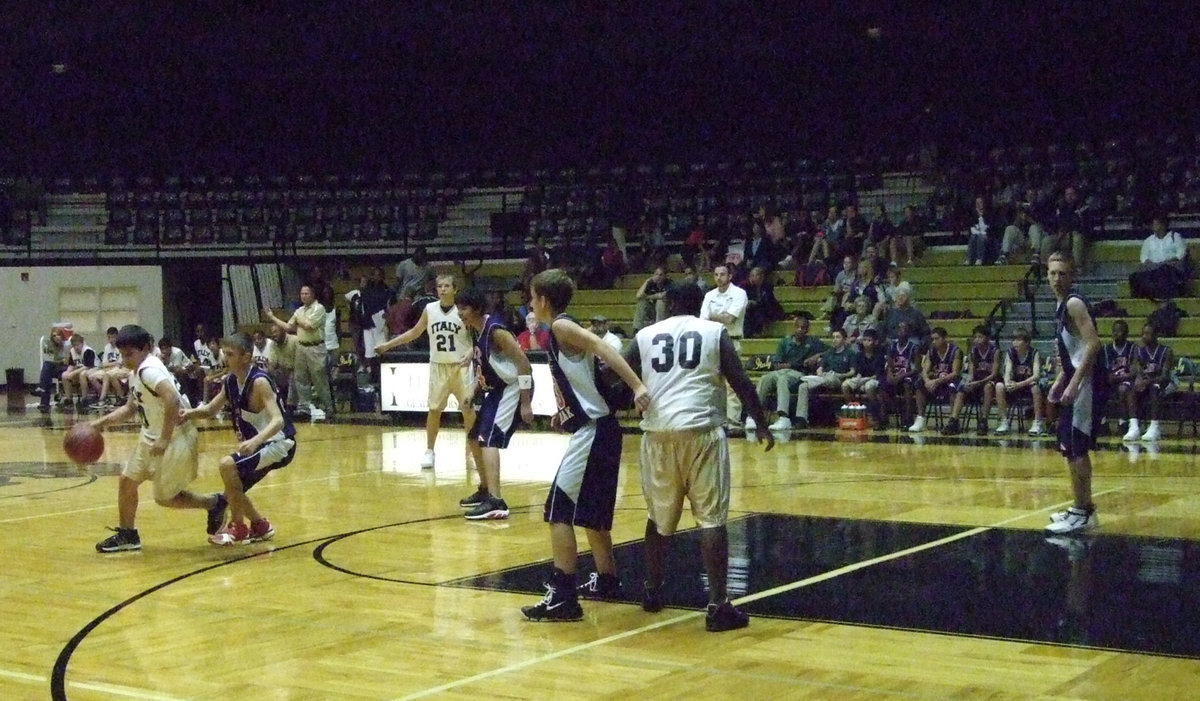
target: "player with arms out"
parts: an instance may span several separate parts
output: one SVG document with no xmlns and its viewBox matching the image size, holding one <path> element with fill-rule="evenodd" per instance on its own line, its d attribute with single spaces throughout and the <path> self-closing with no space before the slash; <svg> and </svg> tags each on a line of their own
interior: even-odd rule
<svg viewBox="0 0 1200 701">
<path fill-rule="evenodd" d="M 220 458 L 219 469 L 226 493 L 219 497 L 218 523 L 227 500 L 231 518 L 227 525 L 209 537 L 209 542 L 215 545 L 230 545 L 269 540 L 275 532 L 271 524 L 256 508 L 246 495 L 247 491 L 270 472 L 288 466 L 294 458 L 296 449 L 295 429 L 284 413 L 282 400 L 269 374 L 255 364 L 253 341 L 245 333 L 237 332 L 221 340 L 221 347 L 229 370 L 216 396 L 204 405 L 184 412 L 184 421 L 194 418 L 212 418 L 227 405 L 231 407 L 232 423 L 238 444 L 235 452 Z"/>
<path fill-rule="evenodd" d="M 481 483 L 477 491 L 459 502 L 461 507 L 468 509 L 464 517 L 470 520 L 505 519 L 510 511 L 500 494 L 500 450 L 507 447 L 516 426 L 518 406 L 521 420 L 527 424 L 532 422 L 532 367 L 513 335 L 497 317 L 485 313 L 486 303 L 482 294 L 475 290 L 466 290 L 457 294 L 455 301 L 462 320 L 476 335 L 474 347 L 477 388 L 484 393 L 476 419 L 468 435 L 468 443 L 477 443 L 479 459 L 476 464 Z"/>
<path fill-rule="evenodd" d="M 642 486 L 649 512 L 645 530 L 646 583 L 642 609 L 655 613 L 663 608 L 664 563 L 668 541 L 678 525 L 685 496 L 701 532 L 701 551 L 710 589 L 705 629 L 713 633 L 747 626 L 750 618 L 732 605 L 727 596 L 728 539 L 726 526 L 730 496 L 730 461 L 719 398 L 725 382 L 738 394 L 755 423 L 756 441 L 766 440 L 768 451 L 775 445 L 754 387 L 744 369 L 729 333 L 720 322 L 699 319 L 704 295 L 694 284 L 670 285 L 666 295 L 669 318 L 641 330 L 625 353 L 626 362 L 637 371 L 650 392 L 651 403 L 641 422 L 643 433 L 640 451 Z"/>
<path fill-rule="evenodd" d="M 1092 467 L 1089 451 L 1094 445 L 1103 404 L 1104 375 L 1102 365 L 1096 361 L 1102 346 L 1096 330 L 1093 314 L 1086 300 L 1072 289 L 1073 273 L 1071 260 L 1061 252 L 1055 252 L 1048 258 L 1047 269 L 1048 282 L 1057 299 L 1056 313 L 1057 327 L 1056 342 L 1059 359 L 1058 374 L 1048 393 L 1049 402 L 1059 405 L 1058 424 L 1059 447 L 1069 467 L 1073 494 L 1073 505 L 1065 511 L 1054 513 L 1045 530 L 1051 536 L 1071 535 L 1093 529 L 1099 525 L 1092 497 Z"/>
<path fill-rule="evenodd" d="M 141 326 L 129 325 L 120 329 L 114 342 L 122 356 L 122 361 L 132 372 L 129 381 L 129 400 L 120 408 L 90 423 L 100 431 L 107 425 L 121 423 L 137 415 L 142 430 L 134 449 L 119 478 L 118 493 L 119 525 L 114 535 L 96 544 L 97 551 L 104 553 L 142 549 L 140 537 L 135 525 L 140 483 L 153 480 L 155 502 L 164 507 L 208 510 L 210 533 L 216 530 L 225 504 L 218 494 L 202 496 L 186 490 L 198 473 L 197 431 L 191 424 L 181 424 L 182 411 L 191 408 L 175 378 L 154 354 L 154 340 Z"/>
<path fill-rule="evenodd" d="M 477 416 L 471 403 L 474 392 L 474 384 L 470 364 L 473 354 L 473 341 L 455 303 L 456 285 L 453 275 L 440 275 L 436 277 L 437 300 L 426 305 L 417 323 L 409 330 L 390 340 L 375 347 L 375 353 L 379 354 L 403 344 L 411 343 L 427 331 L 430 347 L 430 358 L 428 408 L 426 424 L 427 448 L 421 462 L 421 468 L 432 469 L 435 465 L 435 445 L 441 424 L 441 417 L 451 393 L 457 399 L 467 433 L 470 434 Z M 467 448 L 478 468 L 481 458 L 479 444 L 468 439 Z"/>
<path fill-rule="evenodd" d="M 564 313 L 576 289 L 572 278 L 562 269 L 550 269 L 535 275 L 530 286 L 530 307 L 538 320 L 549 325 L 549 360 L 559 407 L 553 422 L 572 434 L 545 502 L 544 520 L 549 524 L 554 568 L 542 602 L 521 608 L 526 618 L 536 621 L 581 621 L 583 613 L 577 599 L 578 594 L 611 600 L 621 597 L 621 586 L 614 561 L 611 534 L 617 491 L 621 452 L 622 433 L 601 374 L 601 361 L 613 370 L 633 392 L 635 406 L 643 410 L 649 406 L 650 398 L 641 380 L 615 349 Z M 577 593 L 576 584 L 578 549 L 574 527 L 584 527 L 597 569 Z"/>
</svg>

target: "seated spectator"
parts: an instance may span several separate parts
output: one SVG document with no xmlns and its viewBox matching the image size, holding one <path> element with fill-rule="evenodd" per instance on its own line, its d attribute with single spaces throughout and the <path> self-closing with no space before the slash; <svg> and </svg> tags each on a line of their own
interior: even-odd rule
<svg viewBox="0 0 1200 701">
<path fill-rule="evenodd" d="M 756 267 L 764 268 L 769 271 L 774 269 L 778 261 L 782 256 L 777 255 L 775 245 L 767 236 L 764 225 L 754 222 L 744 244 L 742 260 L 739 267 L 741 275 L 748 275 L 750 270 Z M 778 223 L 778 217 L 774 216 L 772 221 Z M 739 285 L 743 280 L 737 280 Z"/>
<path fill-rule="evenodd" d="M 46 414 L 50 409 L 50 404 L 53 391 L 53 380 L 61 378 L 63 371 L 67 368 L 68 350 L 68 345 L 64 342 L 62 333 L 58 327 L 52 327 L 49 334 L 41 338 L 40 347 L 41 366 L 39 376 L 39 411 Z"/>
<path fill-rule="evenodd" d="M 911 432 L 921 432 L 925 429 L 926 421 L 925 414 L 928 401 L 949 401 L 957 392 L 962 372 L 962 356 L 958 347 L 949 341 L 946 330 L 942 327 L 935 327 L 930 333 L 930 349 L 923 359 L 921 383 L 917 388 L 916 401 L 917 415 L 912 425 L 907 429 Z"/>
<path fill-rule="evenodd" d="M 701 275 L 699 275 L 693 266 L 685 266 L 681 275 L 683 282 L 694 282 L 702 292 L 707 292 L 710 288 Z"/>
<path fill-rule="evenodd" d="M 189 359 L 182 349 L 174 346 L 172 341 L 167 337 L 163 337 L 158 340 L 157 347 L 157 356 L 176 379 L 185 394 L 189 391 L 195 390 L 189 390 L 194 372 L 193 367 L 194 363 Z"/>
<path fill-rule="evenodd" d="M 1125 415 L 1119 418 L 1120 431 L 1124 432 L 1128 428 L 1129 420 L 1137 415 L 1136 404 L 1136 396 L 1133 391 L 1133 383 L 1136 378 L 1135 365 L 1135 357 L 1136 345 L 1128 341 L 1128 324 L 1123 320 L 1119 319 L 1113 322 L 1111 332 L 1112 342 L 1103 348 L 1103 356 L 1097 361 L 1103 361 L 1106 386 L 1105 396 L 1117 397 L 1121 406 L 1125 408 Z"/>
<path fill-rule="evenodd" d="M 590 331 L 615 350 L 621 352 L 623 344 L 620 337 L 610 331 L 608 319 L 601 315 L 596 315 L 591 318 L 589 326 Z"/>
<path fill-rule="evenodd" d="M 843 298 L 840 312 L 836 313 L 830 319 L 840 327 L 844 324 L 846 317 L 855 312 L 857 302 L 860 298 L 866 300 L 868 313 L 874 310 L 879 300 L 879 288 L 875 276 L 875 271 L 871 261 L 865 259 L 858 262 L 853 283 L 848 292 Z"/>
<path fill-rule="evenodd" d="M 999 435 L 1009 433 L 1009 423 L 1007 418 L 1008 402 L 1025 396 L 1029 396 L 1034 412 L 1034 420 L 1028 433 L 1031 437 L 1045 435 L 1044 411 L 1044 401 L 1042 392 L 1038 384 L 1042 364 L 1040 355 L 1030 344 L 1031 337 L 1027 329 L 1019 328 L 1013 334 L 1012 345 L 1007 351 L 1003 380 L 995 382 L 995 396 L 1000 418 L 1000 422 L 995 432 Z"/>
<path fill-rule="evenodd" d="M 855 355 L 853 374 L 842 382 L 841 387 L 844 401 L 850 404 L 857 396 L 865 395 L 868 418 L 872 429 L 886 427 L 887 420 L 885 411 L 879 400 L 879 387 L 885 376 L 885 357 L 881 349 L 877 346 L 878 335 L 874 329 L 865 329 L 859 344 L 860 349 Z"/>
<path fill-rule="evenodd" d="M 912 302 L 913 294 L 911 284 L 906 281 L 898 284 L 894 291 L 894 301 L 889 309 L 885 320 L 882 326 L 889 339 L 898 338 L 898 330 L 901 323 L 906 323 L 912 337 L 917 340 L 920 345 L 924 346 L 929 335 L 928 326 L 924 317 Z"/>
<path fill-rule="evenodd" d="M 887 313 L 894 302 L 896 290 L 901 281 L 902 270 L 897 266 L 891 265 L 886 270 L 884 282 L 877 285 L 878 295 L 878 301 L 872 313 L 877 322 L 886 319 Z"/>
<path fill-rule="evenodd" d="M 983 265 L 985 260 L 989 255 L 988 251 L 992 241 L 999 238 L 1001 234 L 1000 224 L 993 212 L 987 205 L 984 196 L 975 197 L 974 208 L 971 218 L 971 224 L 968 230 L 967 256 L 963 265 Z"/>
<path fill-rule="evenodd" d="M 224 353 L 220 346 L 220 338 L 213 337 L 208 340 L 207 351 L 200 359 L 199 366 L 203 370 L 202 385 L 202 402 L 206 403 L 220 391 L 227 373 Z"/>
<path fill-rule="evenodd" d="M 757 386 L 758 396 L 764 407 L 768 407 L 771 394 L 775 395 L 777 419 L 770 427 L 780 426 L 777 430 L 786 430 L 790 428 L 807 428 L 807 410 L 803 418 L 796 417 L 793 427 L 791 396 L 796 391 L 806 372 L 812 372 L 820 361 L 821 353 L 827 350 L 827 346 L 819 339 L 809 335 L 810 322 L 805 316 L 794 315 L 795 328 L 794 333 L 781 339 L 775 353 L 771 358 L 771 370 L 759 378 Z M 758 427 L 752 418 L 746 418 L 745 427 L 748 435 L 752 434 Z"/>
<path fill-rule="evenodd" d="M 996 261 L 996 265 L 1006 265 L 1010 263 L 1010 258 L 1030 247 L 1029 234 L 1030 225 L 1027 208 L 1016 207 L 1012 222 L 1005 228 L 1001 244 L 1001 252 Z"/>
<path fill-rule="evenodd" d="M 525 327 L 517 336 L 518 343 L 523 351 L 549 351 L 550 347 L 549 331 L 541 324 L 536 315 L 531 312 L 525 316 Z"/>
<path fill-rule="evenodd" d="M 100 411 L 110 408 L 115 408 L 125 393 L 122 383 L 128 378 L 130 371 L 123 366 L 121 353 L 114 344 L 119 330 L 115 327 L 109 327 L 106 332 L 107 342 L 99 357 L 99 363 L 88 375 L 88 380 L 94 393 L 98 395 L 97 402 L 90 407 Z"/>
<path fill-rule="evenodd" d="M 950 418 L 942 433 L 948 436 L 958 435 L 961 431 L 959 418 L 963 407 L 968 401 L 983 401 L 977 424 L 977 435 L 988 435 L 988 417 L 994 398 L 996 380 L 998 376 L 997 349 L 988 337 L 985 326 L 979 325 L 973 329 L 971 347 L 968 354 L 969 376 L 966 380 L 958 385 L 952 405 Z M 1003 419 L 1005 427 L 1007 433 L 1007 420 Z"/>
<path fill-rule="evenodd" d="M 902 243 L 906 254 L 906 265 L 913 265 L 915 253 L 923 248 L 924 226 L 917 214 L 915 206 L 910 205 L 905 207 L 903 216 L 889 245 L 889 257 L 891 261 L 896 262 L 900 260 L 899 247 Z"/>
<path fill-rule="evenodd" d="M 867 235 L 869 227 L 865 219 L 858 212 L 856 204 L 848 204 L 843 212 L 844 232 L 839 252 L 849 255 L 859 255 L 867 243 Z"/>
<path fill-rule="evenodd" d="M 609 235 L 604 249 L 600 254 L 596 277 L 596 285 L 602 289 L 610 289 L 618 278 L 627 272 L 625 257 L 614 236 Z"/>
<path fill-rule="evenodd" d="M 809 264 L 826 261 L 833 257 L 836 252 L 841 250 L 845 227 L 845 222 L 841 217 L 837 206 L 833 205 L 829 209 L 826 217 L 815 234 L 812 248 L 808 260 Z"/>
<path fill-rule="evenodd" d="M 886 353 L 886 365 L 883 386 L 884 401 L 892 406 L 898 396 L 902 402 L 899 413 L 903 426 L 910 425 L 914 391 L 922 384 L 921 373 L 921 345 L 911 337 L 907 323 L 902 322 L 897 331 L 897 339 L 888 342 Z"/>
<path fill-rule="evenodd" d="M 72 408 L 73 400 L 81 410 L 85 408 L 85 403 L 89 392 L 87 379 L 89 371 L 97 366 L 97 359 L 95 351 L 85 344 L 84 336 L 75 333 L 71 336 L 67 370 L 62 371 L 61 382 L 64 403 L 68 409 Z"/>
<path fill-rule="evenodd" d="M 799 270 L 809 258 L 818 226 L 814 220 L 813 214 L 802 208 L 795 215 L 788 218 L 784 225 L 785 237 L 782 248 L 787 255 L 779 264 L 780 268 Z"/>
<path fill-rule="evenodd" d="M 1143 325 L 1141 336 L 1142 343 L 1136 350 L 1135 366 L 1136 372 L 1132 390 L 1137 411 L 1129 420 L 1129 429 L 1122 439 L 1127 442 L 1142 441 L 1155 442 L 1161 439 L 1159 420 L 1162 399 L 1177 389 L 1171 372 L 1175 365 L 1173 351 L 1168 347 L 1159 343 L 1155 328 L 1149 323 Z M 1149 425 L 1145 433 L 1140 432 L 1139 418 L 1149 414 Z"/>
<path fill-rule="evenodd" d="M 854 288 L 857 283 L 857 263 L 854 257 L 848 255 L 843 258 L 843 266 L 835 278 L 829 297 L 820 309 L 819 319 L 830 319 L 832 327 L 834 321 L 841 321 L 833 317 L 845 301 L 847 296 Z"/>
<path fill-rule="evenodd" d="M 895 246 L 896 228 L 888 216 L 885 205 L 881 203 L 875 207 L 875 216 L 869 226 L 862 254 L 865 258 L 867 245 L 873 245 L 880 252 L 891 252 Z M 891 260 L 895 260 L 894 253 Z"/>
<path fill-rule="evenodd" d="M 1069 184 L 1064 191 L 1062 200 L 1054 213 L 1053 222 L 1053 237 L 1049 245 L 1050 252 L 1059 251 L 1071 254 L 1076 275 L 1082 274 L 1085 268 L 1084 263 L 1087 242 L 1092 233 L 1093 228 L 1090 207 L 1082 201 L 1075 186 Z"/>
<path fill-rule="evenodd" d="M 1130 288 L 1134 295 L 1154 300 L 1169 299 L 1185 295 L 1192 273 L 1187 257 L 1187 248 L 1185 240 L 1178 232 L 1169 230 L 1169 223 L 1166 215 L 1156 215 L 1152 221 L 1152 234 L 1145 239 L 1141 248 L 1139 268 L 1129 275 Z"/>
<path fill-rule="evenodd" d="M 708 257 L 706 250 L 708 246 L 705 219 L 705 215 L 697 215 L 694 224 L 685 240 L 681 249 L 681 258 L 685 265 L 693 268 L 697 266 L 707 267 Z"/>
<path fill-rule="evenodd" d="M 671 282 L 666 275 L 666 271 L 664 266 L 659 265 L 654 268 L 653 274 L 642 283 L 636 294 L 636 306 L 633 322 L 634 332 L 665 318 L 665 293 Z"/>
<path fill-rule="evenodd" d="M 856 354 L 851 345 L 847 344 L 844 332 L 840 329 L 833 329 L 832 334 L 833 346 L 822 354 L 816 374 L 804 376 L 797 387 L 797 404 L 796 413 L 803 426 L 808 424 L 809 406 L 809 395 L 811 391 L 824 388 L 839 391 L 843 381 L 854 374 L 854 359 Z M 779 430 L 790 428 L 790 421 L 786 421 L 784 416 L 771 427 L 779 426 Z"/>
<path fill-rule="evenodd" d="M 842 327 L 850 343 L 857 343 L 862 333 L 868 330 L 875 331 L 876 327 L 876 320 L 870 309 L 869 298 L 865 295 L 859 295 L 854 303 L 854 313 L 846 317 Z"/>
<path fill-rule="evenodd" d="M 769 324 L 784 318 L 784 312 L 782 307 L 775 297 L 773 286 L 767 278 L 766 271 L 761 267 L 755 267 L 750 272 L 744 288 L 747 296 L 747 306 L 745 311 L 744 328 L 744 337 L 756 337 L 761 335 Z"/>
</svg>

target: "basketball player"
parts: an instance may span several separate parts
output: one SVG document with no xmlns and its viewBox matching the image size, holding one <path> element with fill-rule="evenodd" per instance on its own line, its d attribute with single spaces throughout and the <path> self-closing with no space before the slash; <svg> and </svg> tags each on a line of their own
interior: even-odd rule
<svg viewBox="0 0 1200 701">
<path fill-rule="evenodd" d="M 995 395 L 1001 421 L 996 430 L 997 435 L 1008 433 L 1009 426 L 1007 417 L 1008 402 L 1029 395 L 1034 413 L 1034 420 L 1028 432 L 1030 436 L 1044 436 L 1044 399 L 1038 380 L 1042 372 L 1042 362 L 1040 353 L 1030 345 L 1031 336 L 1028 330 L 1019 328 L 1014 331 L 1011 348 L 1006 352 L 1006 362 L 1003 379 L 995 383 Z"/>
<path fill-rule="evenodd" d="M 275 532 L 271 524 L 255 507 L 245 493 L 270 471 L 285 467 L 291 463 L 296 451 L 295 431 L 293 425 L 284 415 L 283 402 L 269 374 L 254 363 L 254 348 L 250 337 L 238 331 L 223 339 L 221 345 L 228 371 L 216 396 L 204 405 L 184 412 L 184 420 L 195 418 L 213 418 L 227 403 L 231 408 L 233 428 L 239 442 L 234 453 L 221 457 L 219 469 L 226 492 L 218 497 L 221 513 L 227 501 L 230 513 L 228 525 L 208 537 L 211 544 L 224 546 L 269 540 Z"/>
<path fill-rule="evenodd" d="M 1142 411 L 1131 414 L 1129 430 L 1123 438 L 1124 442 L 1142 441 L 1155 442 L 1161 439 L 1161 431 L 1159 420 L 1163 398 L 1175 391 L 1177 387 L 1171 373 L 1175 365 L 1175 357 L 1171 348 L 1159 343 L 1156 331 L 1152 324 L 1147 323 L 1142 326 L 1141 336 L 1142 344 L 1135 349 L 1136 374 L 1130 394 L 1134 397 L 1134 407 L 1144 407 Z M 1147 410 L 1149 414 L 1149 425 L 1146 431 L 1139 436 L 1138 414 Z"/>
<path fill-rule="evenodd" d="M 516 426 L 518 405 L 521 419 L 527 424 L 533 421 L 531 402 L 533 387 L 531 365 L 510 331 L 504 327 L 501 319 L 485 313 L 485 301 L 482 294 L 475 290 L 466 290 L 457 294 L 455 300 L 462 322 L 475 333 L 474 360 L 476 371 L 476 385 L 483 395 L 477 418 L 468 434 L 468 442 L 477 444 L 479 449 L 477 463 L 481 483 L 477 491 L 459 502 L 467 511 L 464 516 L 470 520 L 506 519 L 510 512 L 500 493 L 500 450 L 507 447 Z"/>
<path fill-rule="evenodd" d="M 1000 366 L 997 362 L 997 348 L 991 341 L 984 326 L 976 325 L 972 332 L 972 342 L 968 354 L 968 361 L 970 366 L 969 379 L 959 384 L 953 400 L 950 417 L 946 427 L 942 430 L 943 435 L 953 436 L 961 433 L 960 418 L 961 411 L 967 401 L 982 401 L 977 428 L 977 435 L 986 435 L 988 431 L 987 420 L 994 398 L 995 388 L 994 384 L 999 377 Z M 1001 433 L 1007 433 L 1007 425 Z"/>
<path fill-rule="evenodd" d="M 417 324 L 391 340 L 374 347 L 375 354 L 379 354 L 397 346 L 413 342 L 427 331 L 430 347 L 430 361 L 426 428 L 427 448 L 421 462 L 421 468 L 432 469 L 435 465 L 435 445 L 440 428 L 442 414 L 452 393 L 457 399 L 467 433 L 471 431 L 477 416 L 471 403 L 475 388 L 470 366 L 473 344 L 470 332 L 464 323 L 455 304 L 456 286 L 453 275 L 440 275 L 435 279 L 438 299 L 425 305 Z M 481 464 L 481 455 L 478 443 L 468 440 L 468 449 L 477 467 Z"/>
<path fill-rule="evenodd" d="M 665 293 L 669 318 L 640 330 L 625 354 L 626 361 L 639 372 L 653 399 L 640 424 L 644 432 L 640 452 L 642 484 L 649 512 L 645 530 L 646 573 L 643 609 L 655 613 L 663 608 L 664 563 L 668 541 L 678 524 L 686 496 L 701 532 L 701 551 L 710 589 L 705 630 L 716 632 L 748 626 L 749 616 L 732 606 L 727 596 L 728 539 L 726 527 L 730 495 L 730 461 L 719 401 L 725 382 L 740 396 L 755 422 L 756 440 L 765 440 L 769 451 L 774 444 L 759 398 L 743 367 L 729 332 L 721 323 L 695 318 L 701 311 L 703 293 L 692 283 L 672 284 Z"/>
<path fill-rule="evenodd" d="M 919 433 L 923 431 L 926 423 L 925 413 L 928 400 L 946 400 L 957 392 L 957 384 L 960 380 L 962 368 L 962 355 L 957 345 L 949 341 L 947 331 L 942 327 L 936 327 L 930 331 L 930 349 L 923 359 L 921 383 L 917 386 L 916 399 L 917 417 L 907 431 Z"/>
<path fill-rule="evenodd" d="M 740 353 L 741 342 L 748 299 L 746 291 L 732 283 L 732 275 L 728 265 L 721 264 L 714 267 L 713 272 L 716 287 L 704 294 L 700 318 L 719 322 L 724 325 L 736 351 Z M 742 405 L 736 393 L 725 392 L 727 420 L 729 424 L 740 427 L 742 423 Z"/>
<path fill-rule="evenodd" d="M 131 370 L 129 400 L 120 408 L 90 423 L 99 430 L 110 424 L 119 424 L 136 415 L 141 423 L 140 437 L 119 479 L 118 492 L 119 525 L 114 535 L 96 544 L 97 551 L 104 553 L 141 549 L 141 542 L 135 523 L 138 501 L 138 488 L 143 481 L 153 481 L 155 503 L 172 508 L 205 509 L 209 511 L 209 527 L 213 533 L 219 525 L 223 504 L 218 495 L 201 496 L 185 489 L 197 474 L 197 431 L 191 424 L 180 424 L 182 411 L 191 408 L 177 381 L 158 358 L 153 355 L 154 343 L 150 334 L 140 326 L 126 325 L 118 332 L 115 343 L 122 356 L 122 362 Z"/>
<path fill-rule="evenodd" d="M 553 422 L 572 435 L 545 502 L 544 520 L 549 523 L 553 558 L 553 570 L 544 599 L 536 605 L 523 607 L 521 612 L 532 621 L 580 621 L 583 615 L 576 593 L 612 600 L 620 597 L 622 592 L 613 557 L 611 533 L 617 490 L 622 438 L 621 428 L 599 380 L 600 362 L 607 364 L 633 391 L 635 406 L 644 411 L 650 404 L 646 387 L 621 356 L 598 335 L 586 330 L 564 313 L 576 289 L 573 280 L 560 268 L 539 272 L 532 280 L 530 306 L 537 319 L 549 325 L 549 360 L 559 406 Z M 597 569 L 577 593 L 576 587 L 577 545 L 574 526 L 584 527 Z"/>
<path fill-rule="evenodd" d="M 1120 424 L 1129 424 L 1130 419 L 1137 417 L 1136 396 L 1132 390 L 1136 374 L 1136 345 L 1128 340 L 1129 325 L 1123 320 L 1117 319 L 1111 326 L 1112 343 L 1104 346 L 1102 359 L 1106 375 L 1105 389 L 1109 396 L 1117 395 L 1119 402 L 1125 409 L 1126 413 Z M 1138 433 L 1140 438 L 1140 427 Z"/>
<path fill-rule="evenodd" d="M 71 337 L 69 344 L 68 369 L 64 370 L 61 376 L 61 385 L 66 409 L 70 410 L 74 408 L 73 390 L 78 389 L 79 394 L 78 401 L 80 411 L 86 407 L 82 404 L 88 397 L 88 374 L 97 366 L 97 357 L 95 352 L 90 346 L 86 345 L 84 337 L 78 333 Z"/>
<path fill-rule="evenodd" d="M 1103 374 L 1101 365 L 1097 361 L 1101 346 L 1090 307 L 1085 299 L 1071 289 L 1073 276 L 1071 259 L 1061 252 L 1055 252 L 1048 258 L 1047 269 L 1048 282 L 1056 297 L 1057 343 L 1060 370 L 1047 396 L 1050 402 L 1059 405 L 1058 426 L 1059 447 L 1069 466 L 1074 502 L 1066 511 L 1054 513 L 1045 531 L 1051 535 L 1070 535 L 1093 529 L 1099 525 L 1092 497 L 1091 481 L 1092 471 L 1089 450 L 1093 447 L 1100 417 L 1099 410 L 1103 403 Z"/>
<path fill-rule="evenodd" d="M 111 403 L 115 407 L 123 393 L 121 382 L 128 378 L 129 372 L 121 362 L 121 354 L 114 344 L 118 331 L 117 327 L 109 327 L 106 332 L 107 340 L 106 344 L 100 355 L 98 367 L 89 372 L 88 379 L 93 389 L 98 392 L 98 398 L 96 403 L 92 405 L 93 409 L 102 410 L 107 409 Z M 111 398 L 109 394 L 110 388 L 112 392 Z"/>
</svg>

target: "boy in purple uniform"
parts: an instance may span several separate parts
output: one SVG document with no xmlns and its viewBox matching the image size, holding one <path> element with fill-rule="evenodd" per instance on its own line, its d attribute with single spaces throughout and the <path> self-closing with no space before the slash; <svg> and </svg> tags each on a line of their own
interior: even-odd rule
<svg viewBox="0 0 1200 701">
<path fill-rule="evenodd" d="M 462 322 L 475 333 L 474 362 L 477 374 L 476 387 L 484 396 L 467 439 L 477 441 L 481 449 L 480 486 L 476 492 L 460 501 L 460 506 L 469 510 L 464 515 L 469 520 L 506 519 L 510 512 L 500 493 L 500 450 L 507 447 L 515 428 L 519 408 L 520 419 L 529 425 L 533 419 L 531 402 L 533 389 L 531 365 L 513 335 L 498 318 L 485 312 L 486 303 L 481 293 L 471 289 L 459 292 L 455 300 Z"/>
<path fill-rule="evenodd" d="M 945 400 L 957 392 L 962 370 L 962 354 L 957 346 L 949 341 L 946 329 L 942 327 L 935 327 L 930 334 L 931 344 L 929 352 L 924 358 L 921 379 L 916 395 L 917 417 L 908 430 L 912 432 L 920 432 L 924 430 L 926 405 L 930 399 Z"/>
<path fill-rule="evenodd" d="M 972 344 L 969 352 L 970 378 L 959 386 L 954 398 L 949 421 L 943 431 L 943 435 L 958 435 L 961 431 L 959 418 L 962 409 L 968 400 L 978 401 L 982 394 L 982 405 L 977 427 L 977 435 L 987 435 L 987 417 L 993 402 L 995 389 L 994 383 L 998 376 L 997 349 L 988 337 L 985 326 L 979 325 L 972 330 Z"/>
<path fill-rule="evenodd" d="M 245 493 L 269 472 L 287 466 L 294 459 L 296 447 L 294 426 L 284 413 L 283 403 L 269 374 L 254 364 L 253 343 L 248 335 L 237 331 L 221 341 L 229 371 L 215 397 L 204 405 L 184 412 L 184 420 L 195 417 L 210 418 L 227 405 L 231 407 L 232 423 L 239 444 L 234 452 L 221 458 L 219 468 L 225 489 L 217 507 L 210 512 L 219 524 L 227 503 L 230 511 L 230 520 L 226 526 L 210 535 L 209 540 L 213 545 L 230 545 L 269 540 L 275 532 L 271 524 L 257 509 Z"/>
<path fill-rule="evenodd" d="M 903 402 L 899 413 L 903 426 L 908 426 L 911 418 L 910 409 L 913 402 L 914 391 L 920 386 L 921 355 L 919 343 L 910 337 L 910 328 L 908 322 L 901 322 L 897 329 L 897 338 L 888 344 L 886 352 L 886 365 L 883 385 L 884 401 L 892 404 L 898 396 Z"/>
</svg>

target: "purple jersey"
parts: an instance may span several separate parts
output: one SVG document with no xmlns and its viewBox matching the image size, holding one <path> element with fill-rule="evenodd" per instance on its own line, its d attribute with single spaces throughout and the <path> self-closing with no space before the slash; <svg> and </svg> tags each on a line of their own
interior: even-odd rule
<svg viewBox="0 0 1200 701">
<path fill-rule="evenodd" d="M 1023 357 L 1019 357 L 1017 350 L 1014 346 L 1007 351 L 1008 359 L 1011 370 L 1011 380 L 1014 382 L 1021 382 L 1030 378 L 1033 376 L 1036 354 L 1032 347 L 1027 347 Z"/>
<path fill-rule="evenodd" d="M 972 370 L 972 380 L 976 381 L 984 379 L 991 375 L 995 366 L 996 355 L 997 347 L 989 341 L 982 349 L 973 345 L 970 351 L 970 359 Z"/>
<path fill-rule="evenodd" d="M 954 373 L 954 362 L 958 356 L 959 348 L 953 343 L 948 343 L 944 353 L 939 353 L 936 349 L 931 347 L 929 353 L 929 357 L 933 375 L 936 378 L 946 377 Z"/>
<path fill-rule="evenodd" d="M 902 345 L 895 339 L 888 344 L 886 355 L 891 372 L 898 375 L 907 373 L 913 368 L 918 358 L 919 346 L 910 338 Z"/>
<path fill-rule="evenodd" d="M 1114 342 L 1104 346 L 1104 356 L 1105 368 L 1107 372 L 1119 378 L 1129 378 L 1132 373 L 1132 356 L 1134 345 L 1127 341 L 1119 349 Z"/>
</svg>

